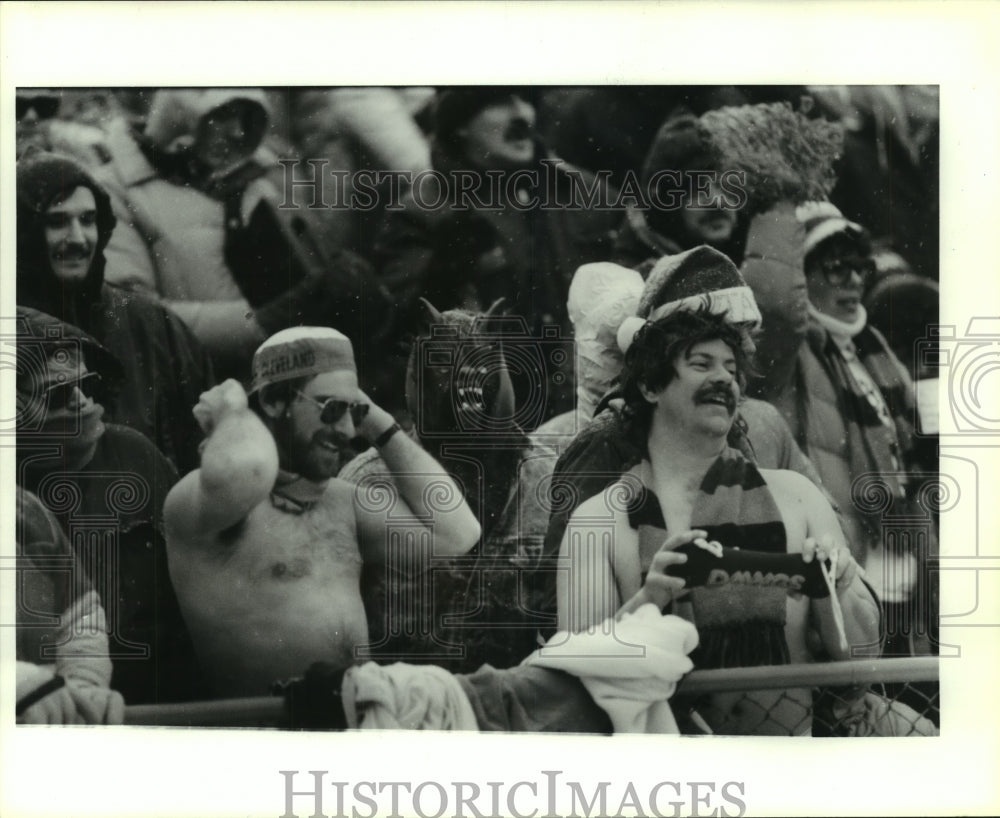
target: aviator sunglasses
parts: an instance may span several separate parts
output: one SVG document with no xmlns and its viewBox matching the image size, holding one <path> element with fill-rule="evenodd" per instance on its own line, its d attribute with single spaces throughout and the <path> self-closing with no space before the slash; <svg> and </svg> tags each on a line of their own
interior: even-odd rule
<svg viewBox="0 0 1000 818">
<path fill-rule="evenodd" d="M 320 419 L 322 423 L 329 425 L 339 422 L 349 410 L 351 414 L 352 422 L 356 425 L 360 424 L 368 414 L 370 406 L 366 403 L 345 401 L 335 398 L 330 398 L 324 401 L 320 401 L 297 390 L 298 395 L 319 407 L 320 411 Z"/>
<path fill-rule="evenodd" d="M 103 381 L 99 373 L 91 372 L 85 374 L 76 380 L 56 384 L 48 387 L 45 391 L 48 413 L 67 409 L 74 396 L 74 390 L 79 389 L 84 396 L 100 403 L 103 396 Z"/>
</svg>

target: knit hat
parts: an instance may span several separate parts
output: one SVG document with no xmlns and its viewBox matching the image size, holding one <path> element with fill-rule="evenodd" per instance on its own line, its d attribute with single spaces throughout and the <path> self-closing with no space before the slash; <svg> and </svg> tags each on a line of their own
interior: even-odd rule
<svg viewBox="0 0 1000 818">
<path fill-rule="evenodd" d="M 712 147 L 708 133 L 700 126 L 698 118 L 688 112 L 669 117 L 660 127 L 645 158 L 642 170 L 642 182 L 647 185 L 654 173 L 663 170 L 683 171 L 688 170 L 718 170 L 718 158 Z"/>
<path fill-rule="evenodd" d="M 270 384 L 340 370 L 357 373 L 351 341 L 345 335 L 331 328 L 302 326 L 290 328 L 277 332 L 261 344 L 255 353 L 252 363 L 252 375 L 251 394 Z"/>
<path fill-rule="evenodd" d="M 805 203 L 796 208 L 796 217 L 803 226 L 805 231 L 805 238 L 803 244 L 803 252 L 806 256 L 821 243 L 832 236 L 843 233 L 861 238 L 866 236 L 866 231 L 859 225 L 846 219 L 835 205 L 826 201 L 815 201 Z"/>
<path fill-rule="evenodd" d="M 726 314 L 732 323 L 752 322 L 759 327 L 761 316 L 752 292 L 732 261 L 724 254 L 705 244 L 687 251 L 659 259 L 651 270 L 638 305 L 636 315 L 625 320 L 619 329 L 617 339 L 622 352 L 627 351 L 639 329 L 646 323 L 656 321 L 680 309 L 695 311 L 704 308 L 715 314 Z"/>
</svg>

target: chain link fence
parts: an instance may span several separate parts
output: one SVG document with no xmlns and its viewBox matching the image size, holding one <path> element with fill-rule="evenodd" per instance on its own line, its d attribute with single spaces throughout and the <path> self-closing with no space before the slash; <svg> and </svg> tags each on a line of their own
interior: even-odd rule
<svg viewBox="0 0 1000 818">
<path fill-rule="evenodd" d="M 761 735 L 865 737 L 870 736 L 937 736 L 940 724 L 937 658 L 921 657 L 797 665 L 769 666 L 692 672 L 680 683 L 671 704 L 683 734 Z M 126 724 L 138 725 L 281 728 L 289 726 L 284 698 L 268 697 L 127 707 Z"/>
<path fill-rule="evenodd" d="M 937 736 L 941 725 L 937 658 L 919 657 L 815 664 L 772 666 L 691 672 L 681 683 L 671 703 L 683 732 L 694 734 L 820 736 L 856 737 L 871 736 Z"/>
</svg>

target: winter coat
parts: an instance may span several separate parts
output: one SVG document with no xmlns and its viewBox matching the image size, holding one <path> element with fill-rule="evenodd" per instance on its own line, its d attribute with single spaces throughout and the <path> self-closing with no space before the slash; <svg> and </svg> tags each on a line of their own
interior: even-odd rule
<svg viewBox="0 0 1000 818">
<path fill-rule="evenodd" d="M 752 387 L 757 395 L 770 401 L 782 413 L 802 449 L 814 463 L 831 495 L 843 512 L 849 541 L 857 559 L 863 564 L 869 548 L 881 544 L 884 509 L 865 510 L 868 502 L 851 494 L 855 480 L 871 474 L 886 485 L 890 502 L 902 502 L 906 500 L 905 481 L 898 473 L 910 467 L 913 444 L 914 395 L 912 382 L 880 333 L 870 325 L 853 338 L 858 357 L 881 392 L 893 420 L 894 430 L 887 430 L 866 398 L 858 391 L 832 335 L 812 320 L 802 343 L 788 353 L 794 356 L 795 364 L 785 382 L 766 376 Z"/>
</svg>

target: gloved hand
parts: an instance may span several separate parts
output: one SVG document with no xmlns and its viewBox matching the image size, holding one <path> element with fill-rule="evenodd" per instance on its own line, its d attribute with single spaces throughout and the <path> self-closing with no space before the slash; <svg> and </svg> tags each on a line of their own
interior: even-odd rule
<svg viewBox="0 0 1000 818">
<path fill-rule="evenodd" d="M 16 720 L 18 724 L 80 724 L 85 723 L 83 716 L 77 712 L 76 704 L 62 677 L 55 674 L 51 669 L 26 662 L 18 661 L 16 665 L 16 695 L 17 699 Z"/>
<path fill-rule="evenodd" d="M 310 666 L 303 678 L 294 679 L 276 686 L 276 690 L 285 696 L 289 727 L 299 729 L 345 730 L 347 725 L 341 694 L 341 690 L 345 669 L 327 662 L 317 662 Z"/>
<path fill-rule="evenodd" d="M 119 692 L 104 687 L 100 687 L 74 679 L 68 679 L 65 689 L 71 696 L 77 711 L 86 724 L 124 724 L 124 699 Z"/>
</svg>

